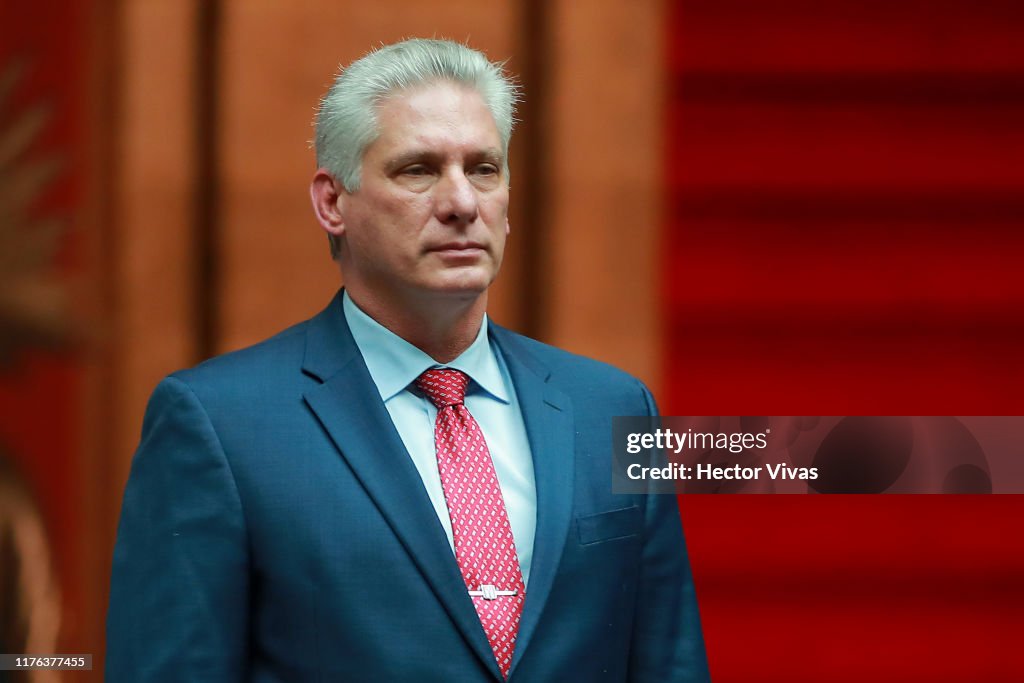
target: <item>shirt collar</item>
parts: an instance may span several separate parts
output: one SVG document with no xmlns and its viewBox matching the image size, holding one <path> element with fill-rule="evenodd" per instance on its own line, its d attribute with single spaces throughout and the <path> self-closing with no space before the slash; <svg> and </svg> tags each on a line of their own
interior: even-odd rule
<svg viewBox="0 0 1024 683">
<path fill-rule="evenodd" d="M 434 367 L 445 367 L 459 370 L 467 374 L 475 384 L 496 399 L 504 403 L 510 403 L 510 395 L 503 379 L 497 358 L 488 338 L 488 317 L 484 316 L 477 336 L 470 346 L 454 360 L 446 364 L 440 364 L 425 353 L 380 324 L 360 309 L 344 290 L 343 295 L 343 310 L 351 333 L 382 399 L 386 402 L 404 390 L 427 369 Z"/>
</svg>

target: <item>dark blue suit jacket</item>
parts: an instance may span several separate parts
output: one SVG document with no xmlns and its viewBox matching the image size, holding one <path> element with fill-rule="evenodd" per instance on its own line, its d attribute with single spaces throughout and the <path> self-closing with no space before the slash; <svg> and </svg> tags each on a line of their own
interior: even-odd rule
<svg viewBox="0 0 1024 683">
<path fill-rule="evenodd" d="M 339 296 L 318 316 L 253 347 L 215 359 L 166 378 L 152 395 L 125 495 L 114 560 L 107 630 L 107 680 L 114 683 L 331 681 L 473 683 L 502 679 L 436 513 L 348 330 Z M 628 496 L 611 494 L 611 416 L 653 414 L 652 396 L 639 381 L 607 365 L 567 353 L 492 325 L 490 334 L 503 355 L 517 392 L 533 454 L 537 489 L 537 526 L 532 568 L 510 679 L 526 683 L 703 681 L 708 678 L 696 602 L 675 501 L 671 496 Z"/>
</svg>

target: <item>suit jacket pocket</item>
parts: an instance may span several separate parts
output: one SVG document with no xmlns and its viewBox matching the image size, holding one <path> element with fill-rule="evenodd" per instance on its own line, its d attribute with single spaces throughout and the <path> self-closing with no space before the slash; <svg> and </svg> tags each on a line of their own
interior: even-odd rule
<svg viewBox="0 0 1024 683">
<path fill-rule="evenodd" d="M 616 539 L 639 535 L 643 527 L 643 515 L 640 509 L 634 505 L 630 507 L 596 514 L 577 517 L 577 526 L 580 545 L 586 545 Z"/>
</svg>

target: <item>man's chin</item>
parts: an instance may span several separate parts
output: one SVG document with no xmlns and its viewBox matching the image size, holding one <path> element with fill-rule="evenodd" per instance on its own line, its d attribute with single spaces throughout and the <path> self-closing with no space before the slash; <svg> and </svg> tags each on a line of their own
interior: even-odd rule
<svg viewBox="0 0 1024 683">
<path fill-rule="evenodd" d="M 476 272 L 462 272 L 458 273 L 446 273 L 444 277 L 439 278 L 428 287 L 430 291 L 440 296 L 462 299 L 474 299 L 485 293 L 490 285 L 494 278 L 488 274 Z"/>
</svg>

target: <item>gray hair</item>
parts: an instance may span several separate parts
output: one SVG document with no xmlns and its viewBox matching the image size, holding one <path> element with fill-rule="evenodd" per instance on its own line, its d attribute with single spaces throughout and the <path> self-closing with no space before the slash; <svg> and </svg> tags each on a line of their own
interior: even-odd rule
<svg viewBox="0 0 1024 683">
<path fill-rule="evenodd" d="M 492 63 L 480 52 L 462 44 L 446 40 L 428 39 L 410 39 L 373 50 L 341 71 L 321 101 L 315 122 L 315 148 L 318 166 L 325 168 L 351 193 L 359 188 L 362 157 L 365 150 L 378 136 L 376 108 L 381 101 L 398 91 L 437 81 L 448 81 L 470 86 L 479 93 L 490 110 L 501 138 L 507 171 L 508 146 L 514 122 L 515 106 L 519 96 L 518 86 L 503 72 L 503 63 Z"/>
</svg>

